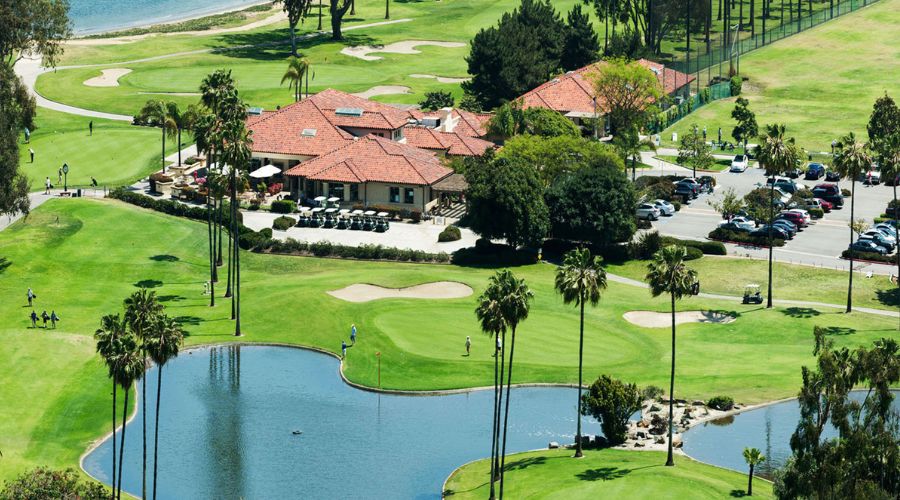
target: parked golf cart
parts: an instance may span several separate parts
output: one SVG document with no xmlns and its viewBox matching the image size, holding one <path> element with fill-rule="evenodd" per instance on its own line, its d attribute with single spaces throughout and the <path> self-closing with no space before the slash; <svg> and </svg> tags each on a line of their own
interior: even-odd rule
<svg viewBox="0 0 900 500">
<path fill-rule="evenodd" d="M 748 284 L 745 288 L 742 304 L 761 304 L 763 301 L 763 296 L 761 295 L 760 286 L 756 284 Z"/>
</svg>

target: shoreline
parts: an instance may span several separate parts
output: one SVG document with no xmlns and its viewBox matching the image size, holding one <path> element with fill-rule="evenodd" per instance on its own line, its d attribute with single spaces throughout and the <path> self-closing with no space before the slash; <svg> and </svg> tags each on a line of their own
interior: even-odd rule
<svg viewBox="0 0 900 500">
<path fill-rule="evenodd" d="M 105 28 L 80 30 L 73 30 L 73 35 L 71 40 L 81 40 L 91 36 L 104 35 L 126 30 L 148 28 L 155 26 L 161 26 L 175 24 L 182 22 L 200 19 L 217 15 L 242 11 L 246 9 L 261 5 L 270 4 L 274 5 L 273 0 L 253 0 L 248 3 L 229 7 L 215 7 L 187 12 L 183 14 L 176 14 L 174 18 L 155 21 L 138 21 Z"/>
</svg>

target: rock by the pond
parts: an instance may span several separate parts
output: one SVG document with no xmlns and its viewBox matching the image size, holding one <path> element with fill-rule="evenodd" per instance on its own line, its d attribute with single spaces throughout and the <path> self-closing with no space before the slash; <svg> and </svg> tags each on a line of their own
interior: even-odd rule
<svg viewBox="0 0 900 500">
<path fill-rule="evenodd" d="M 642 447 L 646 446 L 644 444 L 640 442 L 636 442 L 634 445 L 634 447 Z"/>
<path fill-rule="evenodd" d="M 654 404 L 653 406 L 652 404 L 649 410 L 651 412 L 657 412 L 662 410 L 662 408 Z"/>
<path fill-rule="evenodd" d="M 559 443 L 554 441 L 550 441 L 552 442 L 549 442 L 548 447 L 550 449 L 558 449 L 559 447 Z"/>
<path fill-rule="evenodd" d="M 661 436 L 656 439 L 656 444 L 665 444 L 666 442 L 665 438 L 662 436 Z"/>
</svg>

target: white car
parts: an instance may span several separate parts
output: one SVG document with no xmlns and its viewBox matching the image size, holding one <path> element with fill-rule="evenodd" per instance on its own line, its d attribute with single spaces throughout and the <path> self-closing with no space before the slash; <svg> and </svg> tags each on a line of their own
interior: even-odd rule
<svg viewBox="0 0 900 500">
<path fill-rule="evenodd" d="M 891 225 L 886 223 L 881 223 L 874 226 L 873 229 L 876 229 L 884 233 L 889 236 L 893 236 L 896 240 L 897 236 L 897 229 Z"/>
<path fill-rule="evenodd" d="M 674 215 L 675 211 L 675 207 L 670 202 L 661 199 L 657 199 L 652 202 L 653 206 L 658 209 L 661 215 L 668 216 Z"/>
<path fill-rule="evenodd" d="M 870 229 L 861 235 L 871 237 L 876 239 L 880 239 L 892 245 L 896 245 L 896 238 L 893 236 L 885 233 L 880 230 L 876 229 Z"/>
<path fill-rule="evenodd" d="M 657 220 L 660 215 L 660 211 L 653 205 L 649 203 L 642 203 L 637 207 L 636 212 L 637 219 L 653 220 Z"/>
<path fill-rule="evenodd" d="M 748 168 L 749 160 L 746 155 L 736 155 L 731 163 L 730 170 L 732 172 L 744 172 Z"/>
</svg>

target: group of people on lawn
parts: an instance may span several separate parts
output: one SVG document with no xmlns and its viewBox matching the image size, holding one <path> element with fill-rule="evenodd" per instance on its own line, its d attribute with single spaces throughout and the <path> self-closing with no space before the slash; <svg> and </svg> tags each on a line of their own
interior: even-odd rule
<svg viewBox="0 0 900 500">
<path fill-rule="evenodd" d="M 33 308 L 32 310 L 30 315 L 30 319 L 32 324 L 32 328 L 37 328 L 37 323 L 40 318 L 43 322 L 43 328 L 47 328 L 47 322 L 50 321 L 52 328 L 56 329 L 56 323 L 61 319 L 53 309 L 49 315 L 45 309 L 39 316 Z M 37 296 L 29 286 L 27 293 L 28 307 L 33 307 L 33 303 Z"/>
</svg>

